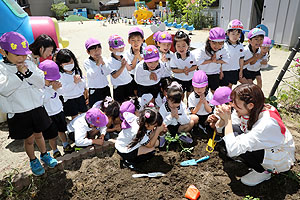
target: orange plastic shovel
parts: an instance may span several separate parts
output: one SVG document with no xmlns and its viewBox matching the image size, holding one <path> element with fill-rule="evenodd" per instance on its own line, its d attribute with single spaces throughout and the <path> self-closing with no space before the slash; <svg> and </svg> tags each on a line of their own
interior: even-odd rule
<svg viewBox="0 0 300 200">
<path fill-rule="evenodd" d="M 214 146 L 215 148 L 216 142 L 213 140 L 215 140 L 216 132 L 215 130 L 214 132 L 212 140 L 211 138 L 210 138 L 207 145 L 206 150 L 206 151 L 211 152 L 215 151 L 214 150 Z"/>
</svg>

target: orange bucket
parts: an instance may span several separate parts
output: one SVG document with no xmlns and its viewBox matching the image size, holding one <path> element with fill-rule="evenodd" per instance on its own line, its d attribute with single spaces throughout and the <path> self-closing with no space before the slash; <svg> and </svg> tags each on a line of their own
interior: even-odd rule
<svg viewBox="0 0 300 200">
<path fill-rule="evenodd" d="M 185 194 L 185 197 L 191 200 L 196 200 L 198 199 L 200 195 L 200 191 L 193 185 L 190 185 Z"/>
</svg>

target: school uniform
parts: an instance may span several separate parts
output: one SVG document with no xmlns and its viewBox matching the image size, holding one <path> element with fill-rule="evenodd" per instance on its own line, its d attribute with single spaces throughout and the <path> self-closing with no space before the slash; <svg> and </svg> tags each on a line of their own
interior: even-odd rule
<svg viewBox="0 0 300 200">
<path fill-rule="evenodd" d="M 86 85 L 85 81 L 82 77 L 80 82 L 76 84 L 74 81 L 75 72 L 72 72 L 72 74 L 64 73 L 60 73 L 61 77 L 59 81 L 60 81 L 62 85 L 61 89 L 61 93 L 63 97 L 64 102 L 63 103 L 63 109 L 66 116 L 74 116 L 81 112 L 82 113 L 87 111 L 87 107 L 85 101 L 84 95 L 83 95 Z"/>
<path fill-rule="evenodd" d="M 143 62 L 145 61 L 141 62 L 136 66 L 135 79 L 136 82 L 138 86 L 138 95 L 140 98 L 143 94 L 150 93 L 154 96 L 152 97 L 156 97 L 160 89 L 160 85 L 159 84 L 161 79 L 165 72 L 164 67 L 163 69 L 163 64 L 160 62 L 154 70 L 150 70 L 145 62 Z M 157 77 L 157 80 L 150 80 L 150 75 L 151 73 L 155 73 Z"/>
<path fill-rule="evenodd" d="M 201 64 L 206 60 L 210 60 L 211 58 L 211 56 L 207 55 L 206 50 L 205 52 L 205 47 L 204 47 L 200 49 L 196 51 L 195 51 L 198 68 L 200 70 L 202 70 L 207 74 L 208 78 L 208 88 L 215 90 L 219 87 L 220 82 L 219 75 L 221 71 L 221 64 L 213 63 L 211 63 L 203 65 Z M 216 52 L 216 59 L 218 60 L 222 60 L 227 63 L 229 62 L 229 57 L 230 59 L 228 52 L 225 48 L 223 48 Z"/>
<path fill-rule="evenodd" d="M 256 63 L 252 65 L 249 63 L 246 65 L 244 65 L 243 75 L 246 79 L 250 79 L 255 80 L 256 76 L 261 76 L 260 70 L 261 64 L 260 65 L 261 59 L 258 59 Z M 252 48 L 250 44 L 249 45 L 244 47 L 244 59 L 245 61 L 253 57 L 254 54 L 260 54 L 260 49 L 256 49 L 258 50 L 255 52 L 252 51 Z"/>
<path fill-rule="evenodd" d="M 269 61 L 269 57 L 270 57 L 268 53 L 265 55 L 260 59 L 259 60 L 260 62 L 264 60 L 265 60 Z M 268 68 L 269 65 L 267 63 L 266 65 L 260 64 L 260 69 L 263 69 Z"/>
<path fill-rule="evenodd" d="M 163 118 L 163 122 L 166 124 L 169 131 L 172 135 L 176 135 L 177 132 L 178 134 L 178 129 L 180 125 L 184 125 L 189 123 L 190 121 L 190 116 L 186 113 L 188 113 L 186 106 L 182 101 L 177 109 L 178 109 L 178 114 L 179 118 L 177 119 L 171 115 L 171 110 L 169 107 L 168 102 L 166 102 L 160 107 L 159 111 L 161 115 Z"/>
<path fill-rule="evenodd" d="M 98 66 L 95 61 L 92 57 L 90 57 L 84 61 L 84 67 L 86 71 L 87 75 L 87 87 L 89 90 L 89 106 L 92 107 L 95 102 L 102 100 L 104 100 L 106 96 L 111 96 L 109 85 L 109 83 L 107 79 L 107 75 L 111 74 L 106 64 L 103 65 L 101 64 Z"/>
<path fill-rule="evenodd" d="M 173 69 L 183 69 L 186 67 L 190 68 L 196 65 L 197 65 L 196 59 L 193 54 L 192 54 L 188 51 L 186 55 L 187 56 L 184 60 L 178 52 L 174 53 L 174 55 L 171 59 L 170 64 L 170 68 Z M 183 91 L 192 92 L 193 90 L 192 84 L 192 80 L 194 73 L 196 70 L 192 71 L 190 71 L 187 76 L 185 73 L 174 73 L 174 80 L 178 82 L 178 83 L 182 85 Z"/>
<path fill-rule="evenodd" d="M 227 61 L 229 62 L 222 65 L 222 69 L 224 76 L 222 80 L 220 80 L 220 85 L 223 86 L 228 86 L 230 82 L 232 84 L 237 84 L 237 83 L 239 79 L 240 63 L 240 59 L 243 59 L 244 57 L 244 48 L 243 44 L 238 42 L 238 43 L 234 45 L 230 43 L 231 42 L 227 40 L 224 44 L 224 49 L 226 49 L 228 51 L 230 59 Z"/>
<path fill-rule="evenodd" d="M 165 62 L 161 60 L 162 56 L 162 53 L 160 52 L 159 51 L 160 61 L 161 62 L 163 67 L 164 67 L 165 71 L 164 75 L 162 76 L 163 78 L 166 77 L 170 77 L 170 78 L 174 76 L 170 66 L 170 62 L 172 58 L 174 55 L 174 53 L 170 51 L 169 50 L 166 54 L 166 59 L 169 60 Z"/>
<path fill-rule="evenodd" d="M 223 139 L 225 141 L 227 152 L 230 157 L 237 156 L 239 155 L 247 159 L 251 153 L 259 157 L 261 156 L 263 158 L 259 164 L 261 164 L 260 169 L 254 169 L 259 172 L 269 169 L 275 172 L 283 172 L 289 170 L 295 161 L 294 152 L 295 154 L 295 145 L 291 134 L 288 130 L 283 123 L 277 110 L 272 106 L 270 110 L 263 110 L 259 115 L 257 122 L 253 126 L 251 130 L 247 130 L 247 123 L 248 117 L 242 118 L 238 117 L 236 112 L 232 112 L 232 125 L 240 125 L 243 133 L 237 136 L 232 133 L 224 136 Z M 241 123 L 243 119 L 243 126 Z"/>
<path fill-rule="evenodd" d="M 51 121 L 43 106 L 42 92 L 39 90 L 44 87 L 45 83 L 44 78 L 44 73 L 32 62 L 26 59 L 25 63 L 28 68 L 24 75 L 18 71 L 16 65 L 12 64 L 7 61 L 0 62 L 0 108 L 2 112 L 7 113 L 8 120 L 9 133 L 9 137 L 13 139 L 25 139 L 29 137 L 34 133 L 39 133 L 47 129 L 50 125 Z"/>
<path fill-rule="evenodd" d="M 116 73 L 121 67 L 121 60 L 119 60 L 113 55 L 115 54 L 111 54 L 111 56 L 108 61 L 107 64 L 108 68 L 109 67 L 111 78 L 111 82 L 113 86 L 113 96 L 114 100 L 119 101 L 117 102 L 122 102 L 128 99 L 129 99 L 130 96 L 133 96 L 133 90 L 131 82 L 133 80 L 126 67 L 124 69 L 120 75 L 116 78 L 113 78 L 112 75 Z M 123 58 L 122 56 L 121 59 Z"/>
</svg>

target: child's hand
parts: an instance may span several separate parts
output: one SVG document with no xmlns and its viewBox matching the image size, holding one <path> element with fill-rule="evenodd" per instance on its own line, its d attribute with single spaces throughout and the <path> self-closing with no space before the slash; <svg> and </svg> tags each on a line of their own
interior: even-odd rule
<svg viewBox="0 0 300 200">
<path fill-rule="evenodd" d="M 186 66 L 185 65 L 184 71 L 185 75 L 188 75 L 189 73 L 189 68 Z"/>
<path fill-rule="evenodd" d="M 104 65 L 105 64 L 103 60 L 102 56 L 100 56 L 96 63 L 97 66 L 102 65 Z"/>
<path fill-rule="evenodd" d="M 121 68 L 124 68 L 127 64 L 127 62 L 125 58 L 122 58 L 121 63 Z"/>
<path fill-rule="evenodd" d="M 51 82 L 52 88 L 53 89 L 56 91 L 63 86 L 62 85 L 60 82 L 56 81 L 55 82 Z"/>
<path fill-rule="evenodd" d="M 239 73 L 239 79 L 242 79 L 243 77 L 243 70 L 240 70 Z"/>
<path fill-rule="evenodd" d="M 268 63 L 269 62 L 265 59 L 261 61 L 262 66 L 263 65 L 267 65 Z"/>
<path fill-rule="evenodd" d="M 104 141 L 105 140 L 101 138 L 99 139 L 93 139 L 93 144 L 100 145 L 100 146 L 103 145 Z"/>
<path fill-rule="evenodd" d="M 176 109 L 171 109 L 171 116 L 177 119 L 179 118 L 178 111 L 177 107 Z"/>
<path fill-rule="evenodd" d="M 212 62 L 215 63 L 217 62 L 216 58 L 216 54 L 215 52 L 211 58 Z"/>
<path fill-rule="evenodd" d="M 167 60 L 166 55 L 167 54 L 163 53 L 162 54 L 161 60 L 164 62 L 168 62 L 168 58 Z"/>
<path fill-rule="evenodd" d="M 221 70 L 219 77 L 220 81 L 221 80 L 224 78 L 224 74 Z"/>
<path fill-rule="evenodd" d="M 203 104 L 205 104 L 207 102 L 204 94 L 200 96 L 199 104 L 201 102 Z"/>
<path fill-rule="evenodd" d="M 78 75 L 74 75 L 74 83 L 77 84 L 81 81 L 81 79 L 80 75 L 76 74 Z"/>
<path fill-rule="evenodd" d="M 149 77 L 150 77 L 150 80 L 152 80 L 156 81 L 157 80 L 157 76 L 156 73 L 152 72 L 151 73 Z"/>
<path fill-rule="evenodd" d="M 16 64 L 16 66 L 19 72 L 21 72 L 22 74 L 26 74 L 25 73 L 28 69 L 28 67 L 24 64 L 26 63 L 21 63 L 23 64 Z"/>
<path fill-rule="evenodd" d="M 166 130 L 167 128 L 167 127 L 163 122 L 162 125 L 157 127 L 156 130 L 159 134 L 160 133 Z"/>
</svg>

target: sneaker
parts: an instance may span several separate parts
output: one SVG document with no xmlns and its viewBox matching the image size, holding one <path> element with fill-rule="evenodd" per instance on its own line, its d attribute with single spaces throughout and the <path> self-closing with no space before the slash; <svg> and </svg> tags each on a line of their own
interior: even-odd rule
<svg viewBox="0 0 300 200">
<path fill-rule="evenodd" d="M 56 158 L 61 157 L 62 156 L 60 152 L 61 151 L 56 151 L 58 152 L 53 153 L 53 157 Z"/>
<path fill-rule="evenodd" d="M 67 154 L 69 154 L 75 151 L 74 147 L 70 147 L 72 146 L 69 144 L 64 148 L 62 149 L 64 149 L 64 153 Z"/>
<path fill-rule="evenodd" d="M 193 141 L 193 139 L 187 136 L 183 135 L 182 135 L 178 138 L 183 142 L 191 144 Z"/>
<path fill-rule="evenodd" d="M 159 146 L 160 148 L 164 146 L 166 141 L 165 138 L 165 136 L 159 136 Z"/>
<path fill-rule="evenodd" d="M 39 160 L 36 158 L 35 160 L 31 161 L 30 160 L 30 165 L 32 172 L 35 176 L 39 176 L 44 174 L 45 172 L 45 171 Z"/>
<path fill-rule="evenodd" d="M 46 155 L 45 153 L 45 155 L 40 157 L 43 162 L 50 168 L 54 168 L 58 163 L 56 159 L 52 158 L 49 153 L 48 151 Z"/>
<path fill-rule="evenodd" d="M 241 178 L 241 182 L 246 185 L 249 186 L 254 186 L 266 180 L 269 180 L 271 177 L 271 173 L 267 173 L 263 172 L 261 173 L 257 172 L 254 170 L 252 170 L 252 171 L 242 177 Z"/>
</svg>

